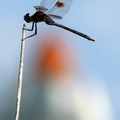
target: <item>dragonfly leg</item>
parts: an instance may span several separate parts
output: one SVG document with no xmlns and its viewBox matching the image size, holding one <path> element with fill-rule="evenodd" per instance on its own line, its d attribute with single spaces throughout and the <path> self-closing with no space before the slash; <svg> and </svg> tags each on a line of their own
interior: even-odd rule
<svg viewBox="0 0 120 120">
<path fill-rule="evenodd" d="M 37 34 L 37 23 L 33 23 L 35 24 L 35 33 L 25 38 L 24 39 L 24 40 L 34 36 Z M 34 28 L 34 25 L 32 25 L 32 29 L 25 29 L 29 31 L 31 30 L 32 32 Z"/>
<path fill-rule="evenodd" d="M 32 28 L 30 29 L 25 28 L 25 30 L 29 31 L 33 31 L 34 27 L 34 23 L 35 25 L 34 21 L 32 24 Z"/>
</svg>

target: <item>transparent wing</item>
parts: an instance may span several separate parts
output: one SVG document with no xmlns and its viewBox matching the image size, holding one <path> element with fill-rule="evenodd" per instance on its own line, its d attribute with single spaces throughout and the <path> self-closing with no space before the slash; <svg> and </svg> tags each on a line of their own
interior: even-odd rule
<svg viewBox="0 0 120 120">
<path fill-rule="evenodd" d="M 40 6 L 42 6 L 48 8 L 52 6 L 57 0 L 42 0 L 40 4 Z"/>
<path fill-rule="evenodd" d="M 61 16 L 49 14 L 49 16 L 53 19 L 63 19 Z"/>
<path fill-rule="evenodd" d="M 51 8 L 51 9 L 47 11 L 47 14 L 51 16 L 52 15 L 59 16 L 59 18 L 58 19 L 63 17 L 61 16 L 64 16 L 68 11 L 69 10 L 73 0 L 57 0 Z"/>
<path fill-rule="evenodd" d="M 57 0 L 41 0 L 41 2 L 39 6 L 35 6 L 33 7 L 37 10 L 35 11 L 47 12 L 51 7 L 52 6 L 56 3 Z"/>
</svg>

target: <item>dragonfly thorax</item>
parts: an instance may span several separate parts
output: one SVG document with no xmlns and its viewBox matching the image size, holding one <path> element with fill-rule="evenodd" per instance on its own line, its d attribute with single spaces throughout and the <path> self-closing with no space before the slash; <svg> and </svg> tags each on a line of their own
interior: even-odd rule
<svg viewBox="0 0 120 120">
<path fill-rule="evenodd" d="M 36 12 L 32 15 L 29 14 L 31 13 L 27 13 L 24 17 L 24 20 L 28 23 L 32 22 L 36 22 L 35 23 L 44 21 L 44 17 L 46 16 L 43 12 L 39 11 Z"/>
</svg>

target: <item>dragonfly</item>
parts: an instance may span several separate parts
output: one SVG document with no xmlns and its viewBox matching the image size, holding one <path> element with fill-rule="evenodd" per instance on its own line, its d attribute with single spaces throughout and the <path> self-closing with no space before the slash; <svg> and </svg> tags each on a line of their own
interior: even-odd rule
<svg viewBox="0 0 120 120">
<path fill-rule="evenodd" d="M 34 7 L 36 10 L 37 11 L 33 14 L 28 13 L 24 16 L 24 20 L 28 23 L 32 23 L 32 25 L 31 29 L 27 29 L 27 28 L 24 30 L 31 31 L 35 30 L 34 34 L 31 35 L 25 38 L 25 39 L 35 36 L 37 33 L 37 23 L 40 22 L 44 22 L 49 25 L 54 26 L 56 26 L 64 29 L 80 36 L 90 41 L 94 41 L 92 42 L 96 41 L 87 35 L 83 33 L 79 32 L 64 25 L 60 24 L 54 21 L 57 20 L 58 18 L 58 20 L 63 18 L 63 17 L 69 10 L 73 1 L 74 0 L 42 0 L 40 4 L 41 5 L 35 6 Z"/>
</svg>

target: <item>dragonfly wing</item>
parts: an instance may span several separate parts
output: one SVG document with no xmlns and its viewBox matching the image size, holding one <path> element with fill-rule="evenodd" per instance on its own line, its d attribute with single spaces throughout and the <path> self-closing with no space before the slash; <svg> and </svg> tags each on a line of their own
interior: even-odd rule
<svg viewBox="0 0 120 120">
<path fill-rule="evenodd" d="M 47 11 L 47 14 L 50 15 L 50 14 L 62 17 L 63 16 L 67 13 L 70 8 L 71 5 L 73 0 L 57 0 L 53 7 L 51 7 L 51 9 Z"/>
<path fill-rule="evenodd" d="M 49 14 L 49 16 L 53 19 L 64 19 L 62 17 L 57 15 Z"/>
<path fill-rule="evenodd" d="M 51 6 L 55 4 L 57 0 L 41 0 L 41 2 L 39 6 L 36 7 L 39 8 L 35 10 L 42 10 L 40 11 L 45 12 L 49 10 Z"/>
<path fill-rule="evenodd" d="M 34 6 L 34 7 L 36 10 L 37 11 L 45 12 L 48 11 L 48 8 L 46 8 L 42 6 Z"/>
</svg>

